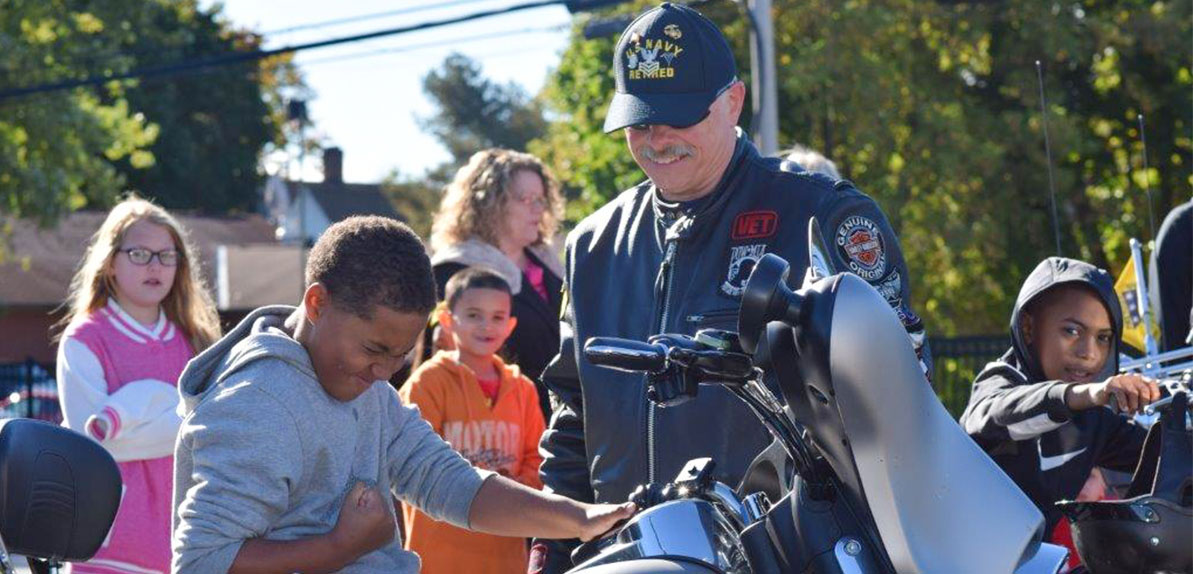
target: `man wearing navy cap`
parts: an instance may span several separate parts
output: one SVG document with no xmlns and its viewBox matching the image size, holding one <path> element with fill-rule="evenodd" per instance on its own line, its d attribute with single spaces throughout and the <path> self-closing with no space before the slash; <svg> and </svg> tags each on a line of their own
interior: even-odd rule
<svg viewBox="0 0 1193 574">
<path fill-rule="evenodd" d="M 649 179 L 626 191 L 581 222 L 568 238 L 564 320 L 560 353 L 544 372 L 543 380 L 552 393 L 556 411 L 541 444 L 545 457 L 540 473 L 548 489 L 579 500 L 621 502 L 641 483 L 671 481 L 690 458 L 711 457 L 716 461 L 715 478 L 733 486 L 743 478 L 752 459 L 771 442 L 769 435 L 744 404 L 719 387 L 702 388 L 695 400 L 661 409 L 647 400 L 644 376 L 597 368 L 582 357 L 583 342 L 598 335 L 644 340 L 660 332 L 692 334 L 703 328 L 734 329 L 746 278 L 762 254 L 775 253 L 792 263 L 791 280 L 799 282 L 808 263 L 807 232 L 809 219 L 815 215 L 829 244 L 833 263 L 866 279 L 883 294 L 911 330 L 923 331 L 909 304 L 909 279 L 897 240 L 878 206 L 849 182 L 809 173 L 789 162 L 762 156 L 736 126 L 746 95 L 727 42 L 713 23 L 687 6 L 665 3 L 637 17 L 622 34 L 614 55 L 616 90 L 604 126 L 607 133 L 622 129 L 633 157 Z M 562 572 L 570 566 L 567 543 L 535 541 L 530 572 Z"/>
</svg>

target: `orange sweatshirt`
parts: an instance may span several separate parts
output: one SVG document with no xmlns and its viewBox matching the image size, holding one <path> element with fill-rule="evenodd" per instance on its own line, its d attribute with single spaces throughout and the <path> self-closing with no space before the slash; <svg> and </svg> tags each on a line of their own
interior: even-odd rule
<svg viewBox="0 0 1193 574">
<path fill-rule="evenodd" d="M 492 357 L 501 379 L 498 395 L 491 407 L 472 370 L 458 362 L 448 352 L 439 352 L 412 374 L 400 392 L 403 402 L 418 406 L 423 416 L 439 434 L 475 466 L 503 474 L 521 483 L 537 489 L 543 487 L 537 472 L 542 459 L 538 451 L 538 444 L 545 427 L 534 384 L 521 374 L 517 366 L 506 365 L 497 356 Z M 526 571 L 528 557 L 526 540 L 467 531 L 433 519 L 404 502 L 403 507 L 407 549 L 417 552 L 422 557 L 424 574 L 520 574 Z"/>
</svg>

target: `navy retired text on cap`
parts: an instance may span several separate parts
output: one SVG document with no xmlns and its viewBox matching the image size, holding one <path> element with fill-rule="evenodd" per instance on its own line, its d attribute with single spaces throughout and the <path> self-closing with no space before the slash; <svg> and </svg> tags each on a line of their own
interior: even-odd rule
<svg viewBox="0 0 1193 574">
<path fill-rule="evenodd" d="M 642 14 L 629 25 L 618 41 L 614 57 L 616 91 L 603 126 L 606 133 L 629 126 L 641 124 L 670 125 L 680 127 L 694 125 L 703 119 L 714 100 L 736 77 L 735 63 L 728 43 L 714 24 L 695 10 L 679 4 L 665 3 Z"/>
</svg>

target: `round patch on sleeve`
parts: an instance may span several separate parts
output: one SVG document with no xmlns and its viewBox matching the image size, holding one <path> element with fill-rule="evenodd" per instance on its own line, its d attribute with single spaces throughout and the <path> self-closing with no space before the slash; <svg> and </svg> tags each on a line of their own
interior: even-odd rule
<svg viewBox="0 0 1193 574">
<path fill-rule="evenodd" d="M 868 281 L 872 281 L 882 277 L 886 269 L 885 243 L 879 228 L 872 220 L 862 216 L 850 216 L 843 221 L 837 229 L 835 242 L 850 271 Z"/>
</svg>

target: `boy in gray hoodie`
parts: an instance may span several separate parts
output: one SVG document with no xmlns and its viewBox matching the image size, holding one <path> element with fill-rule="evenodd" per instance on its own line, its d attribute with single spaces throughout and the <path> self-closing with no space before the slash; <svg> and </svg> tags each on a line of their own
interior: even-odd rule
<svg viewBox="0 0 1193 574">
<path fill-rule="evenodd" d="M 311 251 L 306 269 L 306 287 L 300 307 L 276 306 L 257 309 L 221 340 L 189 363 L 179 382 L 184 420 L 176 446 L 172 569 L 174 573 L 259 572 L 418 572 L 419 557 L 401 549 L 390 492 L 439 520 L 483 532 L 517 537 L 592 538 L 633 513 L 633 505 L 591 505 L 536 491 L 470 465 L 434 432 L 415 409 L 403 406 L 386 380 L 400 367 L 435 303 L 435 286 L 423 244 L 405 225 L 380 217 L 353 217 L 329 228 Z"/>
</svg>

